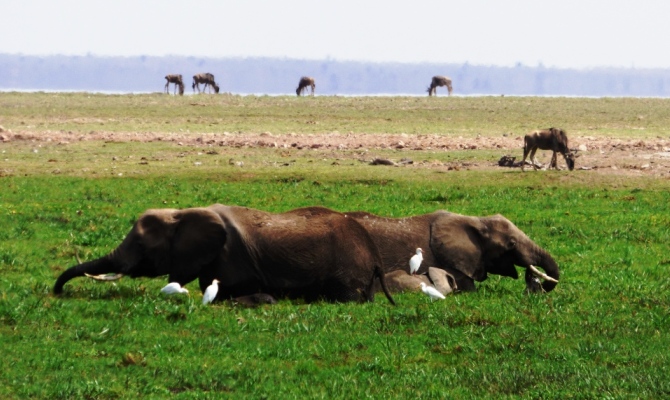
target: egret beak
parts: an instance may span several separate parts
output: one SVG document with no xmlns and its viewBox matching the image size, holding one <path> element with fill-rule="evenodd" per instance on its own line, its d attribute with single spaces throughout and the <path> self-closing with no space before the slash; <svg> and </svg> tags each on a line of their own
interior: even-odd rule
<svg viewBox="0 0 670 400">
<path fill-rule="evenodd" d="M 121 279 L 124 275 L 120 273 L 115 274 L 111 274 L 91 275 L 85 272 L 85 276 L 92 279 L 100 281 L 113 281 Z"/>
<path fill-rule="evenodd" d="M 529 268 L 534 275 L 547 281 L 553 282 L 554 283 L 558 283 L 559 281 L 551 277 L 537 269 L 535 266 L 529 264 Z"/>
</svg>

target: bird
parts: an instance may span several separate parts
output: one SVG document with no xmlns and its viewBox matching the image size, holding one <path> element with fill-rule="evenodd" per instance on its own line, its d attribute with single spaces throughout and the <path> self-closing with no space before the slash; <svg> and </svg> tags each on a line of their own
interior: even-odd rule
<svg viewBox="0 0 670 400">
<path fill-rule="evenodd" d="M 188 294 L 188 290 L 185 288 L 181 287 L 181 285 L 177 282 L 171 282 L 161 289 L 161 293 L 163 293 L 167 295 L 178 294 Z"/>
<path fill-rule="evenodd" d="M 422 253 L 422 249 L 417 247 L 416 251 L 416 255 L 412 256 L 409 262 L 410 268 L 410 274 L 415 275 L 417 271 L 418 271 L 423 260 Z"/>
<path fill-rule="evenodd" d="M 206 304 L 211 303 L 216 297 L 218 290 L 218 286 L 219 280 L 215 279 L 214 278 L 211 285 L 207 287 L 207 288 L 204 293 L 203 298 L 203 305 Z"/>
<path fill-rule="evenodd" d="M 420 283 L 421 286 L 421 290 L 431 298 L 431 302 L 436 299 L 445 299 L 445 296 L 432 286 L 428 286 L 423 282 Z"/>
</svg>

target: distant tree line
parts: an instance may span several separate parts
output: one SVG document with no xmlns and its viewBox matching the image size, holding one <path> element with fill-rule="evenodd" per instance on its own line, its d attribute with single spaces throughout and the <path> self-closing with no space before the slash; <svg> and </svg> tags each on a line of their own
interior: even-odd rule
<svg viewBox="0 0 670 400">
<path fill-rule="evenodd" d="M 525 95 L 670 97 L 670 69 L 600 68 L 582 70 L 524 66 L 520 64 L 513 67 L 482 66 L 467 64 L 445 64 L 375 63 L 329 60 L 304 60 L 281 58 L 208 58 L 175 56 L 153 57 L 148 56 L 128 57 L 72 56 L 30 56 L 11 54 L 0 54 L 0 90 L 61 90 L 127 92 L 162 92 L 167 74 L 182 74 L 188 89 L 195 73 L 209 72 L 215 75 L 222 93 L 247 94 L 294 94 L 299 78 L 305 74 L 316 79 L 317 95 L 372 95 L 383 94 L 406 95 L 427 95 L 426 90 L 433 75 L 445 75 L 452 78 L 454 95 Z"/>
</svg>

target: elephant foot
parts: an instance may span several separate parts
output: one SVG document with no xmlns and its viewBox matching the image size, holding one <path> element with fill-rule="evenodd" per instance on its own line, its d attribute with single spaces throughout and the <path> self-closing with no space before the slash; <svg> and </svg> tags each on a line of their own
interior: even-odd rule
<svg viewBox="0 0 670 400">
<path fill-rule="evenodd" d="M 277 302 L 275 298 L 268 294 L 260 293 L 250 295 L 237 297 L 230 300 L 231 304 L 239 305 L 250 308 L 254 308 L 266 304 L 276 304 Z"/>
</svg>

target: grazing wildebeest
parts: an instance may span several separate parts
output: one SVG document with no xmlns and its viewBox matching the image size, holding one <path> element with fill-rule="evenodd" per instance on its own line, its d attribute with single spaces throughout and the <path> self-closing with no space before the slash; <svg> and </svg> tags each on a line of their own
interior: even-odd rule
<svg viewBox="0 0 670 400">
<path fill-rule="evenodd" d="M 434 76 L 427 91 L 431 97 L 433 94 L 437 95 L 436 91 L 437 87 L 446 86 L 448 90 L 449 95 L 453 94 L 452 93 L 452 82 L 450 78 L 445 76 Z"/>
<path fill-rule="evenodd" d="M 166 81 L 167 81 L 165 85 L 165 93 L 170 93 L 168 92 L 169 86 L 169 84 L 172 83 L 175 85 L 175 96 L 176 94 L 177 87 L 179 87 L 179 94 L 183 96 L 184 90 L 184 86 L 182 76 L 181 74 L 170 74 L 165 76 Z"/>
<path fill-rule="evenodd" d="M 315 83 L 314 78 L 305 76 L 304 76 L 300 78 L 299 84 L 296 90 L 297 97 L 298 96 L 300 96 L 303 91 L 308 87 L 311 87 L 311 93 L 312 97 L 314 95 L 315 87 Z"/>
<path fill-rule="evenodd" d="M 569 170 L 574 170 L 575 155 L 568 147 L 568 139 L 564 130 L 555 128 L 548 128 L 550 129 L 535 131 L 525 136 L 524 141 L 524 150 L 523 159 L 521 163 L 522 171 L 525 170 L 525 160 L 530 152 L 530 160 L 535 170 L 539 169 L 535 161 L 535 154 L 538 149 L 553 151 L 552 158 L 549 167 L 550 170 L 552 166 L 557 170 L 557 152 L 561 153 L 565 160 Z"/>
<path fill-rule="evenodd" d="M 205 92 L 208 86 L 212 87 L 214 89 L 215 93 L 219 93 L 219 87 L 215 81 L 214 75 L 210 73 L 200 73 L 193 76 L 193 82 L 192 87 L 195 93 L 196 86 L 199 94 L 200 90 L 199 84 L 204 84 L 203 92 Z"/>
</svg>

